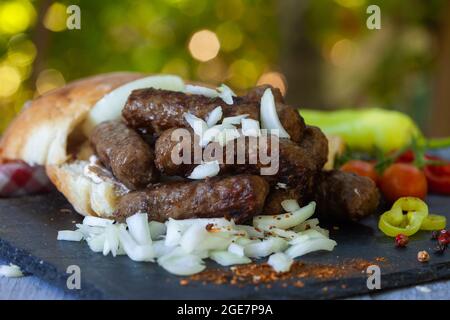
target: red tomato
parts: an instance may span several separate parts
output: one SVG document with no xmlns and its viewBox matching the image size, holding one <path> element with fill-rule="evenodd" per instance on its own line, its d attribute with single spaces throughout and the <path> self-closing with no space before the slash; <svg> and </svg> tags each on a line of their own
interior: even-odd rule
<svg viewBox="0 0 450 320">
<path fill-rule="evenodd" d="M 381 177 L 380 186 L 382 192 L 388 201 L 392 203 L 402 197 L 408 196 L 417 197 L 423 199 L 426 197 L 428 189 L 426 177 L 424 173 L 416 167 L 410 164 L 402 163 L 395 163 L 386 169 Z"/>
<path fill-rule="evenodd" d="M 339 169 L 346 172 L 350 172 L 354 173 L 358 175 L 367 177 L 371 179 L 376 183 L 377 183 L 378 179 L 378 175 L 375 169 L 375 164 L 374 164 L 370 162 L 359 160 L 350 160 Z"/>
</svg>

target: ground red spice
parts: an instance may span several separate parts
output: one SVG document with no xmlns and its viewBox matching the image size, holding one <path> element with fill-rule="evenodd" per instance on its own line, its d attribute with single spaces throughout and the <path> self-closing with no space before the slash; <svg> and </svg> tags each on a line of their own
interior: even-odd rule
<svg viewBox="0 0 450 320">
<path fill-rule="evenodd" d="M 255 263 L 244 265 L 234 266 L 228 269 L 208 269 L 200 273 L 181 280 L 179 284 L 186 285 L 191 282 L 200 282 L 204 284 L 212 283 L 217 285 L 228 284 L 242 286 L 247 284 L 262 285 L 269 287 L 271 283 L 277 282 L 281 282 L 283 287 L 287 286 L 289 283 L 294 286 L 300 288 L 305 285 L 300 279 L 314 278 L 317 279 L 337 279 L 348 276 L 360 274 L 366 270 L 368 266 L 374 264 L 374 262 L 361 259 L 351 259 L 339 264 L 334 265 L 314 264 L 309 264 L 297 261 L 294 262 L 289 272 L 283 273 L 277 273 L 266 263 L 259 264 Z M 386 258 L 382 257 L 376 257 L 375 262 L 387 262 Z"/>
</svg>

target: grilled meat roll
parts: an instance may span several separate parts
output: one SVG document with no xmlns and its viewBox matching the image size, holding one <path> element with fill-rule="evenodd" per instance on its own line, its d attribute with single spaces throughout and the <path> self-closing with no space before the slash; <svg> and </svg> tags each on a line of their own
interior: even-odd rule
<svg viewBox="0 0 450 320">
<path fill-rule="evenodd" d="M 158 176 L 158 172 L 154 166 L 154 154 L 149 145 L 141 138 L 139 134 L 132 129 L 128 128 L 123 122 L 117 121 L 108 121 L 102 123 L 95 127 L 90 137 L 90 141 L 95 151 L 103 165 L 111 170 L 115 177 L 127 187 L 131 190 L 143 188 L 156 180 Z"/>
<path fill-rule="evenodd" d="M 204 180 L 180 182 L 169 182 L 156 184 L 144 190 L 132 192 L 120 199 L 116 216 L 119 221 L 140 211 L 148 213 L 150 220 L 163 222 L 170 218 L 177 219 L 225 217 L 234 219 L 236 223 L 242 223 L 261 212 L 269 189 L 267 182 L 262 177 L 249 175 L 239 175 L 227 177 L 217 177 Z"/>
<path fill-rule="evenodd" d="M 354 174 L 337 170 L 321 172 L 315 186 L 313 197 L 317 204 L 317 212 L 324 217 L 330 217 L 339 220 L 348 220 L 357 221 L 374 213 L 378 207 L 380 196 L 376 185 L 371 179 Z"/>
</svg>

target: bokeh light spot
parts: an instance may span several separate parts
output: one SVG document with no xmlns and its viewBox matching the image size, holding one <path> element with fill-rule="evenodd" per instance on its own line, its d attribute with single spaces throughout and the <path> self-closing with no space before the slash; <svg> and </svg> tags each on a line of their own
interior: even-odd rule
<svg viewBox="0 0 450 320">
<path fill-rule="evenodd" d="M 27 39 L 26 35 L 20 34 L 11 38 L 8 44 L 8 53 L 7 51 L 8 58 L 8 62 L 13 65 L 20 67 L 24 67 L 30 65 L 33 61 L 36 55 L 37 51 L 35 46 L 33 42 Z"/>
<path fill-rule="evenodd" d="M 258 79 L 257 84 L 258 85 L 268 84 L 276 88 L 280 89 L 280 90 L 283 95 L 283 97 L 286 93 L 287 89 L 286 80 L 283 74 L 282 74 L 278 72 L 271 71 L 273 72 L 267 72 L 265 73 Z"/>
<path fill-rule="evenodd" d="M 190 40 L 188 45 L 190 53 L 191 53 L 192 57 L 200 61 L 207 61 L 212 59 L 216 57 L 220 49 L 220 43 L 218 38 L 216 34 L 209 30 L 200 30 L 193 34 Z"/>
<path fill-rule="evenodd" d="M 351 61 L 355 54 L 357 48 L 354 42 L 348 39 L 344 39 L 337 41 L 332 47 L 330 53 L 330 59 L 333 64 L 337 66 L 343 66 L 349 62 Z"/>
<path fill-rule="evenodd" d="M 226 75 L 226 65 L 224 61 L 220 57 L 216 57 L 216 58 L 205 63 L 199 64 L 197 71 L 197 75 L 200 80 L 207 82 L 214 83 L 218 84 L 224 82 Z"/>
<path fill-rule="evenodd" d="M 0 33 L 11 34 L 19 33 L 25 31 L 32 23 L 35 17 L 35 12 L 33 7 L 28 1 L 22 0 L 16 1 L 7 1 L 0 4 Z"/>
<path fill-rule="evenodd" d="M 236 61 L 231 65 L 229 70 L 230 80 L 231 85 L 237 88 L 242 89 L 247 89 L 255 85 L 259 74 L 257 68 L 253 62 L 245 59 L 241 59 Z"/>
<path fill-rule="evenodd" d="M 52 69 L 47 69 L 40 72 L 40 73 L 36 81 L 36 89 L 39 95 L 41 95 L 51 90 L 61 87 L 65 84 L 65 81 L 63 76 L 58 70 Z"/>
<path fill-rule="evenodd" d="M 364 5 L 366 1 L 364 0 L 335 0 L 335 2 L 344 7 L 351 8 L 355 8 L 360 7 Z"/>
<path fill-rule="evenodd" d="M 162 73 L 167 74 L 173 74 L 181 76 L 183 78 L 189 78 L 189 67 L 185 60 L 179 58 L 175 58 L 166 63 L 161 71 Z"/>
<path fill-rule="evenodd" d="M 239 27 L 236 23 L 232 22 L 225 22 L 218 27 L 216 31 L 220 41 L 221 47 L 223 50 L 229 52 L 238 49 L 241 45 L 243 41 L 243 35 Z"/>
<path fill-rule="evenodd" d="M 54 2 L 48 9 L 45 15 L 43 23 L 46 28 L 52 31 L 57 32 L 64 31 L 67 27 L 66 23 L 67 19 L 66 7 L 63 3 Z"/>
<path fill-rule="evenodd" d="M 4 98 L 13 95 L 18 89 L 20 85 L 21 81 L 21 77 L 20 73 L 18 69 L 12 66 L 8 65 L 0 65 L 0 97 Z"/>
</svg>

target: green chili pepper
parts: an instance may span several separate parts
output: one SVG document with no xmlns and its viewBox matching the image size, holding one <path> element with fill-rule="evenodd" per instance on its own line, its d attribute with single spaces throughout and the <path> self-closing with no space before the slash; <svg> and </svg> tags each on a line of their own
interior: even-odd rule
<svg viewBox="0 0 450 320">
<path fill-rule="evenodd" d="M 349 110 L 327 111 L 321 111 L 300 109 L 300 114 L 304 117 L 306 124 L 317 126 L 323 130 L 326 134 L 340 136 L 350 148 L 355 150 L 370 151 L 378 149 L 386 153 L 395 150 L 399 149 L 411 143 L 414 138 L 420 141 L 425 141 L 421 131 L 410 117 L 400 112 L 380 109 Z"/>
</svg>

